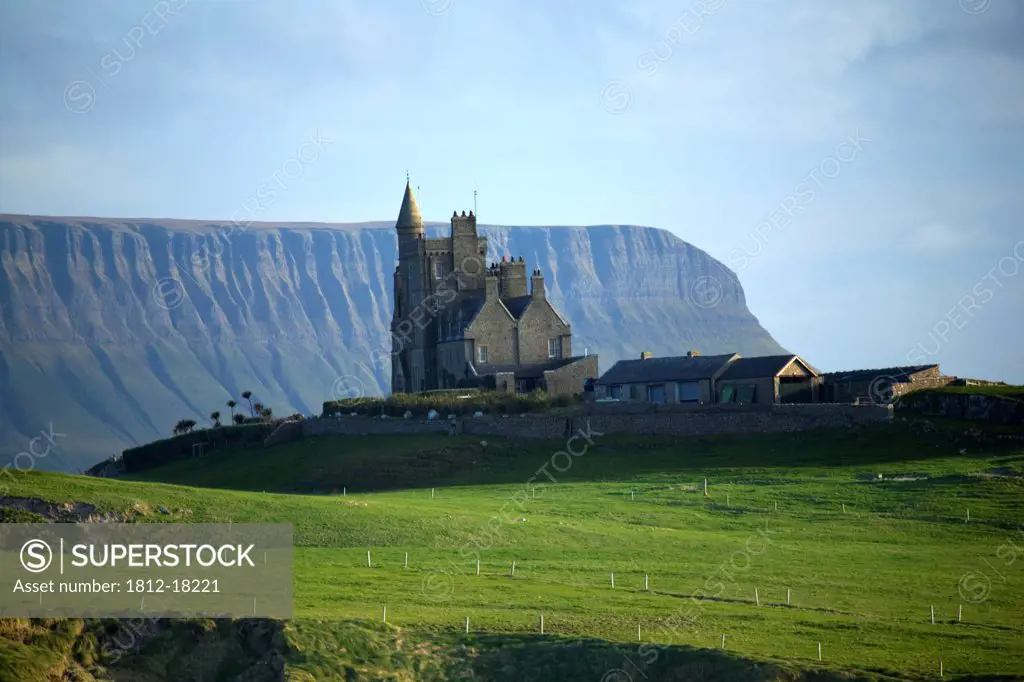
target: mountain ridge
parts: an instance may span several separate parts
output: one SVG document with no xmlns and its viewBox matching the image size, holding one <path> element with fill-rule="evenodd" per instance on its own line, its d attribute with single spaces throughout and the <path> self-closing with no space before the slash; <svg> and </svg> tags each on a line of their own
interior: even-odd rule
<svg viewBox="0 0 1024 682">
<path fill-rule="evenodd" d="M 366 394 L 381 394 L 389 385 L 389 366 L 367 366 L 374 350 L 386 347 L 393 303 L 392 278 L 398 255 L 393 223 L 253 223 L 242 230 L 225 221 L 0 215 L 0 423 L 0 446 L 6 464 L 48 423 L 69 436 L 62 443 L 72 467 L 82 467 L 131 445 L 167 436 L 176 420 L 187 416 L 205 424 L 214 409 L 229 417 L 225 402 L 247 389 L 278 414 L 319 412 L 321 401 L 335 397 L 338 378 L 353 377 Z M 602 372 L 616 360 L 638 356 L 642 350 L 665 356 L 693 350 L 761 355 L 785 352 L 746 307 L 742 286 L 726 266 L 664 229 L 637 226 L 535 227 L 481 225 L 480 232 L 489 237 L 489 260 L 520 256 L 543 271 L 549 296 L 573 327 L 575 353 L 599 353 Z M 427 223 L 428 236 L 445 236 L 447 223 Z"/>
</svg>

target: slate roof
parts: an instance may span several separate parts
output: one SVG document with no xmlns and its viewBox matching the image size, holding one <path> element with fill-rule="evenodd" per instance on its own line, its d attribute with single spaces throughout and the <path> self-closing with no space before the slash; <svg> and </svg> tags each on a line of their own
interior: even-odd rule
<svg viewBox="0 0 1024 682">
<path fill-rule="evenodd" d="M 578 360 L 578 357 L 553 360 L 547 362 L 517 365 L 513 364 L 482 364 L 477 367 L 477 372 L 481 375 L 486 375 L 512 371 L 517 379 L 541 378 L 546 371 L 558 369 Z"/>
<path fill-rule="evenodd" d="M 608 385 L 709 379 L 736 355 L 722 355 L 690 357 L 686 356 L 629 360 L 621 360 L 611 367 L 598 381 L 598 385 Z"/>
<path fill-rule="evenodd" d="M 525 296 L 503 299 L 501 300 L 515 319 L 520 319 L 526 308 L 532 300 L 532 295 L 525 295 Z"/>
<path fill-rule="evenodd" d="M 519 320 L 533 299 L 532 294 L 518 297 L 499 299 L 500 302 L 512 316 L 514 319 Z M 463 318 L 465 326 L 471 324 L 484 305 L 485 299 L 482 297 L 473 297 L 466 300 L 463 307 Z M 567 321 L 556 308 L 552 304 L 551 308 L 556 316 L 566 327 L 570 326 Z"/>
<path fill-rule="evenodd" d="M 825 373 L 826 380 L 832 382 L 869 382 L 880 377 L 890 378 L 897 383 L 910 383 L 909 376 L 922 371 L 938 367 L 936 364 L 902 367 L 896 367 Z"/>
<path fill-rule="evenodd" d="M 732 363 L 719 378 L 723 380 L 734 380 L 773 377 L 777 375 L 782 371 L 794 360 L 799 360 L 813 372 L 817 373 L 813 368 L 797 356 L 793 354 L 785 355 L 750 357 L 740 357 Z"/>
<path fill-rule="evenodd" d="M 484 297 L 470 297 L 462 300 L 461 309 L 463 325 L 467 326 L 472 323 L 476 316 L 482 308 L 484 303 Z"/>
</svg>

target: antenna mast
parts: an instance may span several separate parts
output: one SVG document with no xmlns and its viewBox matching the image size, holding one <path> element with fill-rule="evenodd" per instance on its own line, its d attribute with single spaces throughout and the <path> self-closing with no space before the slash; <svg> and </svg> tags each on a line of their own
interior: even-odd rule
<svg viewBox="0 0 1024 682">
<path fill-rule="evenodd" d="M 476 185 L 474 182 L 474 189 L 473 193 L 474 203 L 474 215 L 478 215 L 477 206 L 477 192 Z"/>
</svg>

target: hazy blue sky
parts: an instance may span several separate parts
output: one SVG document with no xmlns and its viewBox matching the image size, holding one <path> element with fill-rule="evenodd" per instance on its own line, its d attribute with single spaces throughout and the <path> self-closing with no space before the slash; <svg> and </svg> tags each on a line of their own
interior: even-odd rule
<svg viewBox="0 0 1024 682">
<path fill-rule="evenodd" d="M 0 0 L 0 212 L 227 219 L 273 174 L 293 176 L 258 218 L 275 221 L 351 221 L 395 219 L 408 167 L 427 219 L 446 220 L 452 210 L 470 208 L 476 182 L 482 222 L 517 225 L 641 224 L 665 228 L 737 270 L 751 309 L 782 344 L 826 370 L 939 361 L 948 373 L 1024 381 L 1024 3 L 1008 0 L 769 1 L 449 0 L 332 1 L 200 0 L 63 2 Z M 332 139 L 319 148 L 300 145 L 317 134 Z M 282 169 L 298 153 L 310 161 Z"/>
</svg>

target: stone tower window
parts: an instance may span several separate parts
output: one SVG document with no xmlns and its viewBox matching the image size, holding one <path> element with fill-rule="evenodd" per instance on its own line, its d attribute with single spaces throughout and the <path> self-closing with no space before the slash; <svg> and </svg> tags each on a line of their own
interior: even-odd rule
<svg viewBox="0 0 1024 682">
<path fill-rule="evenodd" d="M 435 261 L 433 264 L 433 273 L 434 279 L 439 280 L 443 278 L 443 264 L 439 261 Z"/>
</svg>

